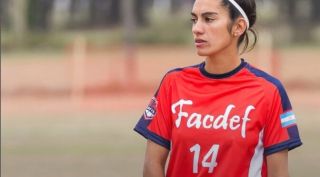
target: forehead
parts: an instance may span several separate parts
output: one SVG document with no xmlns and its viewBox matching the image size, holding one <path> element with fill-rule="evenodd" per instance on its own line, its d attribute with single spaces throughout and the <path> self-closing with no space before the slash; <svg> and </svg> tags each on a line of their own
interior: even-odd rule
<svg viewBox="0 0 320 177">
<path fill-rule="evenodd" d="M 220 14 L 226 13 L 226 9 L 223 5 L 222 7 L 222 0 L 196 0 L 193 6 L 192 13 L 197 14 L 199 14 L 207 12 L 214 12 Z"/>
</svg>

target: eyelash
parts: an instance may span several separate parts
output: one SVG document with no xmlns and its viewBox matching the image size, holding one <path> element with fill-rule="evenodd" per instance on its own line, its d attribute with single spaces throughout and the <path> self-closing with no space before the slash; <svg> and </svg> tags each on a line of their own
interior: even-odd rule
<svg viewBox="0 0 320 177">
<path fill-rule="evenodd" d="M 194 25 L 196 23 L 197 19 L 193 18 L 191 18 L 190 20 Z"/>
<path fill-rule="evenodd" d="M 208 23 L 215 21 L 213 20 L 216 20 L 208 17 L 205 17 L 205 22 L 209 22 Z M 194 25 L 196 23 L 198 19 L 194 18 L 191 18 L 190 20 Z"/>
<path fill-rule="evenodd" d="M 206 22 L 210 22 L 214 21 L 214 19 L 206 17 L 205 20 Z"/>
</svg>

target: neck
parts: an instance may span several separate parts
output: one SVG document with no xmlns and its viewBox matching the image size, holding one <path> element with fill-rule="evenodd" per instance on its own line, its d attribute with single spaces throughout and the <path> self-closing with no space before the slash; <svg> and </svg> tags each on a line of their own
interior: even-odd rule
<svg viewBox="0 0 320 177">
<path fill-rule="evenodd" d="M 226 73 L 233 70 L 234 69 L 238 66 L 240 65 L 241 61 L 237 50 L 233 50 L 235 49 L 230 47 L 225 49 L 224 50 L 213 55 L 207 57 L 205 61 L 205 70 L 210 73 L 215 74 L 221 74 Z"/>
</svg>

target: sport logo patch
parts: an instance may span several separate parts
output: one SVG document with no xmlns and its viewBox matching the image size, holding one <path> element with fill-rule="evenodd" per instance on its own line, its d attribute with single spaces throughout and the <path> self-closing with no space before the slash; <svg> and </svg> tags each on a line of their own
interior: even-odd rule
<svg viewBox="0 0 320 177">
<path fill-rule="evenodd" d="M 289 126 L 297 124 L 296 123 L 296 119 L 294 113 L 291 111 L 284 113 L 280 115 L 281 121 L 281 126 L 284 128 Z"/>
<path fill-rule="evenodd" d="M 155 97 L 153 97 L 150 102 L 148 106 L 145 111 L 144 116 L 145 119 L 149 120 L 153 119 L 154 115 L 155 117 L 157 105 L 157 101 Z"/>
</svg>

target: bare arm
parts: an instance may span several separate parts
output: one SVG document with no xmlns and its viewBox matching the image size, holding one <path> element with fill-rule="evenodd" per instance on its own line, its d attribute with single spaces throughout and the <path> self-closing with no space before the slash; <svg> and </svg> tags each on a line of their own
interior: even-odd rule
<svg viewBox="0 0 320 177">
<path fill-rule="evenodd" d="M 147 146 L 146 150 L 144 166 L 143 173 L 143 177 L 165 177 L 165 166 L 169 151 L 169 150 L 149 140 L 147 142 Z"/>
<path fill-rule="evenodd" d="M 288 166 L 288 150 L 282 150 L 284 151 L 277 152 L 268 156 L 267 157 L 268 175 L 268 177 L 289 177 Z"/>
</svg>

